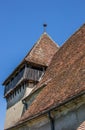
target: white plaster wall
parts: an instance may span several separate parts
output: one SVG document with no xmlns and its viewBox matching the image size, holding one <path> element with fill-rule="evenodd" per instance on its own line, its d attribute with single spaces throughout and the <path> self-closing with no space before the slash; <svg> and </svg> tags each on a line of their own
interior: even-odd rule
<svg viewBox="0 0 85 130">
<path fill-rule="evenodd" d="M 13 106 L 8 109 L 7 108 L 6 115 L 5 124 L 5 128 L 8 128 L 16 123 L 20 118 L 22 114 L 23 108 L 23 106 L 22 101 L 20 101 Z"/>
<path fill-rule="evenodd" d="M 21 92 L 17 93 L 19 92 L 16 92 L 16 96 L 13 96 L 15 97 L 10 100 L 12 101 L 9 101 L 9 106 L 7 110 L 6 111 L 5 125 L 5 129 L 10 127 L 14 125 L 20 118 L 22 116 L 24 105 L 22 104 L 22 100 L 24 97 L 29 95 L 32 90 L 34 86 L 33 83 L 29 83 L 29 86 L 26 86 L 23 90 L 23 85 L 21 88 Z"/>
<path fill-rule="evenodd" d="M 84 120 L 85 122 L 85 103 L 80 106 L 78 107 L 73 107 L 74 109 L 67 110 L 68 108 L 63 110 L 63 112 L 59 111 L 61 112 L 55 114 L 54 119 L 55 130 L 77 130 L 77 129 Z M 51 126 L 49 118 L 41 118 L 39 121 L 39 118 L 37 122 L 37 118 L 35 123 L 35 120 L 33 124 L 32 122 L 30 127 L 29 122 L 28 123 L 28 127 L 27 125 L 23 126 L 22 127 L 17 129 L 15 128 L 14 130 L 16 129 L 17 130 L 51 130 Z"/>
<path fill-rule="evenodd" d="M 33 83 L 29 83 L 29 84 L 26 88 L 25 95 L 24 93 L 24 98 L 27 97 L 34 88 L 34 84 Z"/>
</svg>

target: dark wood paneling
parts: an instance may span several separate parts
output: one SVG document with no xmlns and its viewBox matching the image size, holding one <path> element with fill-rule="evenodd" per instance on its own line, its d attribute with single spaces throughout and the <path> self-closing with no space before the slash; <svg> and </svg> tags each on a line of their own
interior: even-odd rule
<svg viewBox="0 0 85 130">
<path fill-rule="evenodd" d="M 6 94 L 9 90 L 14 88 L 17 84 L 18 82 L 19 84 L 21 79 L 25 79 L 29 80 L 38 81 L 41 76 L 42 76 L 43 72 L 42 70 L 44 69 L 41 69 L 40 71 L 40 67 L 38 71 L 38 67 L 37 69 L 32 67 L 27 67 L 27 66 L 20 71 L 21 72 L 16 73 L 15 77 L 12 78 L 5 88 L 5 90 L 4 94 Z"/>
</svg>

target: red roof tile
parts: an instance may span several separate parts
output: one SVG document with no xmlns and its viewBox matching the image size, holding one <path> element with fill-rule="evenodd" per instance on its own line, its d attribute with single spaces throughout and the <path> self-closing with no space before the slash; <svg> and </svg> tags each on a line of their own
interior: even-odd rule
<svg viewBox="0 0 85 130">
<path fill-rule="evenodd" d="M 48 66 L 50 63 L 54 55 L 57 51 L 59 48 L 57 44 L 53 41 L 47 33 L 43 33 L 38 41 L 33 47 L 31 50 L 22 61 L 19 65 L 12 73 L 13 74 L 10 74 L 8 78 L 3 82 L 3 85 L 5 85 L 5 84 L 17 70 L 17 68 L 18 70 L 23 63 L 24 65 L 24 62 L 26 62 L 38 65 L 44 66 Z"/>
<path fill-rule="evenodd" d="M 54 106 L 57 106 L 75 95 L 77 95 L 83 91 L 85 91 L 85 25 L 83 25 L 78 31 L 69 38 L 66 42 L 59 50 L 55 55 L 52 60 L 50 65 L 47 70 L 43 78 L 37 87 L 39 88 L 41 86 L 47 81 L 48 81 L 46 87 L 43 88 L 43 89 L 36 98 L 29 108 L 24 114 L 21 119 L 20 122 L 23 122 L 24 120 L 43 112 L 49 109 Z"/>
<path fill-rule="evenodd" d="M 42 35 L 38 41 L 33 47 L 30 52 L 29 52 L 25 58 L 25 60 L 30 62 L 42 65 L 47 66 L 49 65 L 53 56 L 56 52 L 58 49 L 59 48 L 57 44 L 55 44 L 55 42 L 48 36 L 49 35 L 45 33 L 43 34 Z"/>
</svg>

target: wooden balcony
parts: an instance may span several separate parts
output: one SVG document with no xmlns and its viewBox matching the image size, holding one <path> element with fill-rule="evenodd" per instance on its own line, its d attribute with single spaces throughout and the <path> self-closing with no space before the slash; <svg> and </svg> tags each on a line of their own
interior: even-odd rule
<svg viewBox="0 0 85 130">
<path fill-rule="evenodd" d="M 38 81 L 41 76 L 43 73 L 43 71 L 34 69 L 32 68 L 25 68 L 24 78 L 35 81 Z"/>
<path fill-rule="evenodd" d="M 20 84 L 21 78 L 23 80 L 27 79 L 26 80 L 38 81 L 39 79 L 42 75 L 44 73 L 43 70 L 31 68 L 30 67 L 26 67 L 24 68 L 17 73 L 16 74 L 15 76 L 10 79 L 10 81 L 5 87 L 4 96 L 8 91 L 13 90 L 14 86 L 15 88 L 17 84 Z"/>
</svg>

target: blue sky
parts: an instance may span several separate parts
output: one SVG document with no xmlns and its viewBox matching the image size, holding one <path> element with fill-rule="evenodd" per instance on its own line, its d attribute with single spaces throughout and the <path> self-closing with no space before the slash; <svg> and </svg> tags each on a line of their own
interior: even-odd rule
<svg viewBox="0 0 85 130">
<path fill-rule="evenodd" d="M 47 29 L 47 33 L 51 36 L 53 40 L 59 44 L 60 46 L 85 22 L 85 0 L 36 0 L 0 0 L 0 108 L 0 130 L 3 130 L 6 111 L 6 103 L 4 97 L 3 99 L 3 94 L 4 88 L 1 84 L 5 79 L 14 69 L 21 61 L 34 44 L 39 38 L 40 36 L 43 32 L 43 23 L 47 23 L 48 24 Z"/>
</svg>

